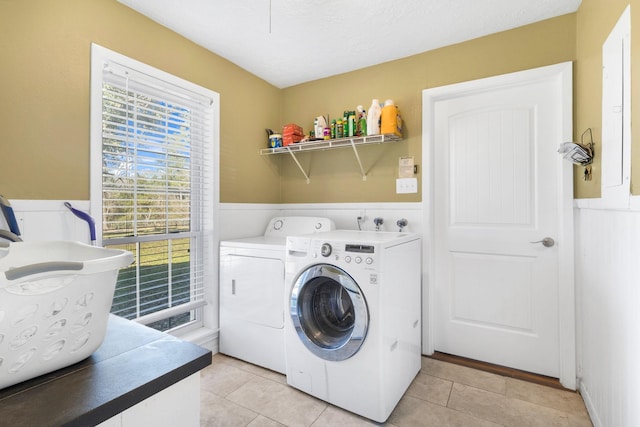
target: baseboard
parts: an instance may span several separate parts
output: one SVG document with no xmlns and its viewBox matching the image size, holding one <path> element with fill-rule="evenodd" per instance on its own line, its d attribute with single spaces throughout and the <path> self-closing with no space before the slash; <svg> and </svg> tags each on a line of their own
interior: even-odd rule
<svg viewBox="0 0 640 427">
<path fill-rule="evenodd" d="M 578 387 L 586 408 L 591 420 L 593 427 L 604 427 L 603 423 L 599 418 L 596 410 L 590 395 L 588 389 L 581 380 Z"/>
<path fill-rule="evenodd" d="M 212 353 L 218 353 L 218 332 L 214 330 L 204 327 L 187 333 L 183 335 L 178 335 L 177 337 L 185 341 L 195 344 L 212 351 Z"/>
</svg>

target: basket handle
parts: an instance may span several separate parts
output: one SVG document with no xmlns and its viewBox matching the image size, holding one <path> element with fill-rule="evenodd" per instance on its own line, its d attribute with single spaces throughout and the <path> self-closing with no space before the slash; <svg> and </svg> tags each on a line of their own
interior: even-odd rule
<svg viewBox="0 0 640 427">
<path fill-rule="evenodd" d="M 39 263 L 18 267 L 4 272 L 5 276 L 7 280 L 16 280 L 31 275 L 56 271 L 73 270 L 82 270 L 84 266 L 82 262 L 73 262 L 55 261 L 53 262 L 47 262 Z"/>
</svg>

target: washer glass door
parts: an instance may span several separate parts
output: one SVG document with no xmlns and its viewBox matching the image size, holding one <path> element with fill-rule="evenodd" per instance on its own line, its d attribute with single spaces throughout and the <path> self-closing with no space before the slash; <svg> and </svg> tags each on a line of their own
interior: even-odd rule
<svg viewBox="0 0 640 427">
<path fill-rule="evenodd" d="M 302 342 L 311 352 L 325 360 L 338 361 L 347 359 L 357 353 L 366 338 L 369 316 L 367 305 L 363 293 L 353 278 L 340 268 L 326 263 L 308 267 L 298 278 L 293 287 L 290 302 L 290 313 L 297 333 Z"/>
</svg>

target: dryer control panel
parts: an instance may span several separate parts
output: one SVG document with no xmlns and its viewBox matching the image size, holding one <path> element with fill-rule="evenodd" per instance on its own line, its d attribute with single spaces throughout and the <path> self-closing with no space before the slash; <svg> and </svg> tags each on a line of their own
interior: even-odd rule
<svg viewBox="0 0 640 427">
<path fill-rule="evenodd" d="M 265 231 L 264 235 L 273 237 L 278 236 L 284 237 L 292 235 L 297 235 L 324 232 L 334 230 L 335 226 L 334 222 L 329 218 L 317 217 L 275 217 L 270 220 Z"/>
</svg>

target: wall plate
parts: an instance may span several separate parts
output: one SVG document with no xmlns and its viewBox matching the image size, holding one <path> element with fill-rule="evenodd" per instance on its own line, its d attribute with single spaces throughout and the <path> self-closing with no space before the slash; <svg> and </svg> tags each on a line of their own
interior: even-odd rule
<svg viewBox="0 0 640 427">
<path fill-rule="evenodd" d="M 396 180 L 396 194 L 401 194 L 418 193 L 418 185 L 417 178 L 400 178 Z"/>
</svg>

